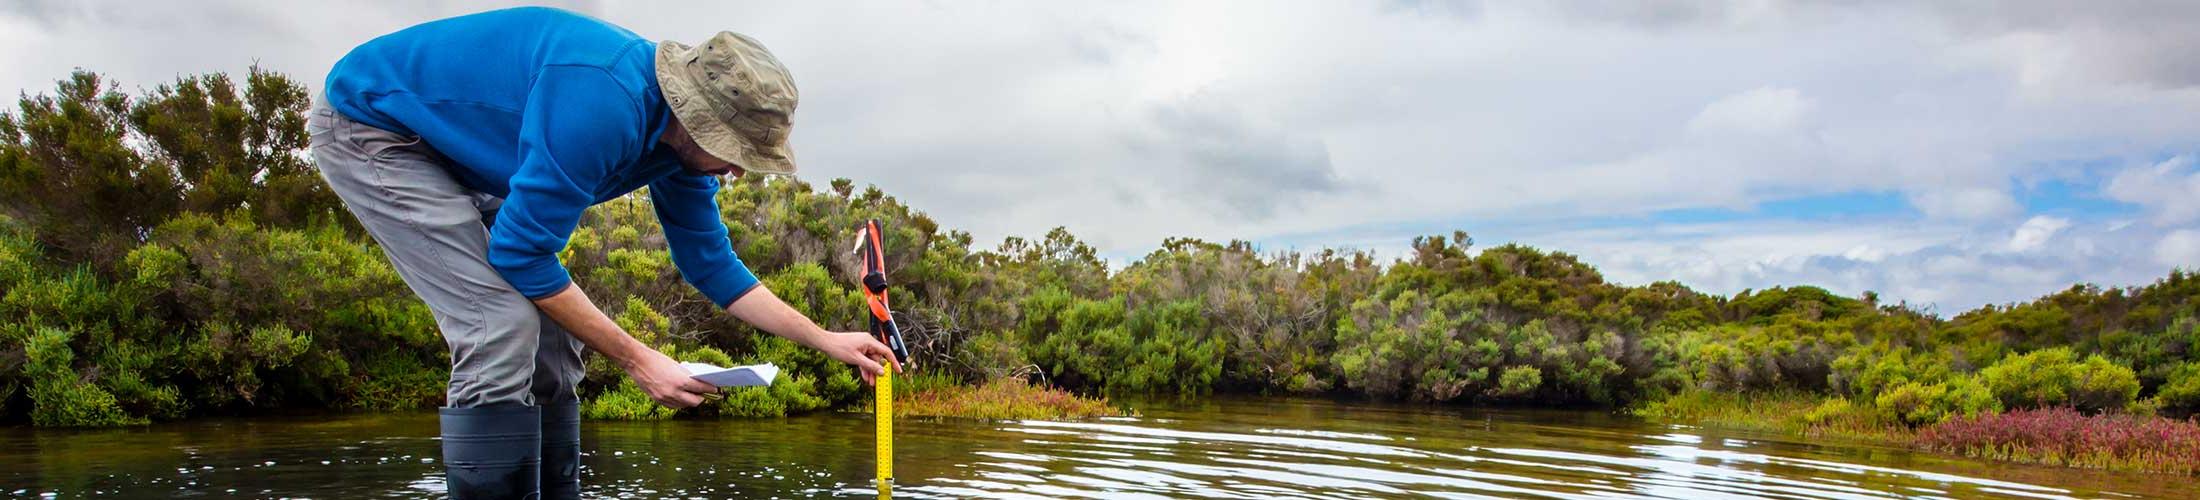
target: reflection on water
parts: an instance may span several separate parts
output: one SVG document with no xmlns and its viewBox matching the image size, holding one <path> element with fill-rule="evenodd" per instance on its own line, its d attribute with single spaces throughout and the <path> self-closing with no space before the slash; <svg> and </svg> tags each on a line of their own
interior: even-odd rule
<svg viewBox="0 0 2200 500">
<path fill-rule="evenodd" d="M 1532 412 L 1347 404 L 1314 400 L 1224 399 L 1191 403 L 1141 404 L 1145 416 L 1080 422 L 921 420 L 898 421 L 896 495 L 912 498 L 1172 498 L 1501 497 L 1631 498 L 2120 497 L 2184 497 L 2200 495 L 2186 478 L 1987 463 L 1884 447 L 1804 443 L 1778 435 L 1721 432 L 1653 424 L 1594 412 Z M 411 498 L 439 495 L 442 489 L 433 414 L 198 420 L 129 430 L 71 431 L 0 428 L 0 496 Z M 876 496 L 870 482 L 872 437 L 867 415 L 838 414 L 775 420 L 589 424 L 584 432 L 584 482 L 591 497 L 666 498 Z"/>
</svg>

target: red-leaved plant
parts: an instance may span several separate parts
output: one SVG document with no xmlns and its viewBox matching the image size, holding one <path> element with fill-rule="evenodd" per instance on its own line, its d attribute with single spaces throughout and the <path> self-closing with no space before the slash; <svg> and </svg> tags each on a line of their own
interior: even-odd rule
<svg viewBox="0 0 2200 500">
<path fill-rule="evenodd" d="M 2070 408 L 2049 408 L 1954 418 L 1927 428 L 1917 434 L 1918 445 L 1938 451 L 1995 459 L 2082 467 L 2189 474 L 2200 473 L 2200 423 L 2161 418 L 2106 414 L 2089 416 Z"/>
</svg>

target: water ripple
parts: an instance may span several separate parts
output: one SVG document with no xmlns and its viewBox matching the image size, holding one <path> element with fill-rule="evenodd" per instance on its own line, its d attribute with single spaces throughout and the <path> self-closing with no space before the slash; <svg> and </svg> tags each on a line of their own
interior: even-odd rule
<svg viewBox="0 0 2200 500">
<path fill-rule="evenodd" d="M 1075 422 L 913 419 L 899 423 L 896 494 L 910 498 L 1308 498 L 1428 497 L 1657 498 L 1969 498 L 2190 497 L 2190 485 L 2170 478 L 1980 462 L 1886 447 L 1828 445 L 1769 435 L 1658 425 L 1592 412 L 1482 412 L 1292 400 L 1233 400 L 1222 403 L 1143 407 L 1146 416 Z M 443 489 L 432 414 L 197 421 L 124 431 L 66 431 L 0 427 L 0 496 L 411 498 L 438 496 Z M 584 432 L 583 478 L 589 498 L 873 496 L 870 421 L 860 414 L 831 415 L 754 421 L 591 422 Z"/>
</svg>

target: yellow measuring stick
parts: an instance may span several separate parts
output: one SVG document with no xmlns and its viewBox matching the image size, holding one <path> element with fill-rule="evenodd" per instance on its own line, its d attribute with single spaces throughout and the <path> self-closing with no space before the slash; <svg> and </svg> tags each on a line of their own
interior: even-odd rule
<svg viewBox="0 0 2200 500">
<path fill-rule="evenodd" d="M 884 373 L 876 379 L 875 390 L 875 417 L 877 438 L 876 453 L 876 475 L 878 492 L 881 499 L 891 498 L 891 485 L 893 477 L 893 391 L 891 385 L 894 369 L 889 365 Z"/>
<path fill-rule="evenodd" d="M 875 380 L 876 464 L 876 479 L 881 500 L 890 498 L 893 478 L 893 404 L 894 394 L 891 382 L 896 368 L 894 360 L 907 360 L 908 355 L 889 307 L 887 283 L 885 277 L 884 247 L 878 220 L 868 220 L 857 236 L 858 242 L 855 250 L 863 259 L 865 273 L 862 277 L 862 291 L 871 316 L 871 333 L 892 352 L 892 360 L 880 360 L 885 369 Z"/>
</svg>

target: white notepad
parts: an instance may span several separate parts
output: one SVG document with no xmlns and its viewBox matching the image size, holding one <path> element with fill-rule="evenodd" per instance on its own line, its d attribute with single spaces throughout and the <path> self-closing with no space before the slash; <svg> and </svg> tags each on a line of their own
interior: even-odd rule
<svg viewBox="0 0 2200 500">
<path fill-rule="evenodd" d="M 762 386 L 771 384 L 779 373 L 779 369 L 775 365 L 768 363 L 753 365 L 724 368 L 704 363 L 687 362 L 680 365 L 688 370 L 693 378 L 721 388 L 728 387 Z"/>
</svg>

